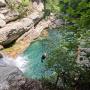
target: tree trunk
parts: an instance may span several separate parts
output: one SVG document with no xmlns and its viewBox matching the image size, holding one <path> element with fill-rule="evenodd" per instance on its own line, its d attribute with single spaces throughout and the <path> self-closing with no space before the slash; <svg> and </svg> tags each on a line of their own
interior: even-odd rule
<svg viewBox="0 0 90 90">
<path fill-rule="evenodd" d="M 56 88 L 59 80 L 59 75 L 58 73 L 57 78 L 55 84 L 55 86 Z"/>
</svg>

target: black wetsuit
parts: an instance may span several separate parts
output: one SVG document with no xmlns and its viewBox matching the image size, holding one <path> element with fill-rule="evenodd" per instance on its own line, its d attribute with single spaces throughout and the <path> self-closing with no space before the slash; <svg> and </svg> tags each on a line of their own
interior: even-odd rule
<svg viewBox="0 0 90 90">
<path fill-rule="evenodd" d="M 46 57 L 45 55 L 44 55 L 42 55 L 41 60 L 42 63 L 43 61 Z"/>
</svg>

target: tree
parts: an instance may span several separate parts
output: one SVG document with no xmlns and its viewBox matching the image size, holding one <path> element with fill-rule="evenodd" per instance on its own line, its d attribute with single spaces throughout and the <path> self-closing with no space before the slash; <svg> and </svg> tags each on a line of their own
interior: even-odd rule
<svg viewBox="0 0 90 90">
<path fill-rule="evenodd" d="M 89 77 L 90 72 L 90 68 L 83 65 L 80 66 L 80 65 L 76 63 L 76 61 L 77 55 L 76 57 L 77 50 L 76 50 L 78 46 L 81 46 L 82 41 L 86 42 L 84 43 L 86 44 L 82 47 L 90 47 L 89 39 L 90 37 L 90 5 L 90 1 L 88 0 L 59 0 L 53 1 L 55 0 L 50 0 L 50 3 L 48 0 L 47 3 L 48 7 L 47 7 L 52 13 L 55 10 L 56 10 L 55 13 L 60 15 L 59 16 L 65 21 L 64 30 L 62 31 L 63 35 L 62 41 L 60 45 L 60 47 L 58 47 L 54 50 L 51 53 L 47 59 L 46 64 L 47 68 L 53 72 L 55 72 L 55 76 L 53 77 L 57 77 L 56 81 L 56 85 L 58 84 L 59 78 L 61 79 L 64 86 L 65 90 L 72 90 L 72 85 L 74 88 L 74 89 L 78 87 L 79 88 L 83 87 L 82 89 L 86 87 L 84 87 L 87 83 L 88 87 L 90 83 L 90 75 Z M 52 4 L 56 2 L 58 2 L 58 4 Z M 56 9 L 54 8 L 58 7 L 58 9 Z M 89 89 L 90 88 L 86 89 L 89 90 Z M 75 89 L 78 90 L 80 89 Z M 61 32 L 61 29 L 60 30 Z"/>
<path fill-rule="evenodd" d="M 59 81 L 59 79 L 61 79 L 63 84 L 64 89 L 65 88 L 69 88 L 67 90 L 69 89 L 70 90 L 70 88 L 72 84 L 73 83 L 74 83 L 75 74 L 78 74 L 78 79 L 79 77 L 79 68 L 74 59 L 76 57 L 71 56 L 70 58 L 70 53 L 68 53 L 68 51 L 62 48 L 58 48 L 53 51 L 52 52 L 50 56 L 48 58 L 46 65 L 48 69 L 57 74 L 55 74 L 56 80 L 55 84 L 57 87 L 57 85 Z"/>
</svg>

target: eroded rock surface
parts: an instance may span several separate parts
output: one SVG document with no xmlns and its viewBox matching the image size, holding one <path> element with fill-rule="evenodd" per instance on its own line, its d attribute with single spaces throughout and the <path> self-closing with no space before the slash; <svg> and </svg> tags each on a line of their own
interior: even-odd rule
<svg viewBox="0 0 90 90">
<path fill-rule="evenodd" d="M 32 17 L 28 18 L 24 18 L 19 21 L 13 22 L 8 24 L 4 27 L 0 29 L 0 44 L 5 46 L 6 45 L 7 45 L 18 38 L 23 34 L 29 30 L 30 30 L 31 26 L 32 28 L 33 26 L 35 22 L 34 23 L 35 19 L 36 19 L 40 17 L 40 19 L 42 15 L 40 15 L 36 14 L 38 15 L 34 17 L 36 18 L 30 18 Z M 32 12 L 32 14 L 33 14 L 33 13 Z M 28 15 L 28 17 L 29 17 L 29 16 Z"/>
</svg>

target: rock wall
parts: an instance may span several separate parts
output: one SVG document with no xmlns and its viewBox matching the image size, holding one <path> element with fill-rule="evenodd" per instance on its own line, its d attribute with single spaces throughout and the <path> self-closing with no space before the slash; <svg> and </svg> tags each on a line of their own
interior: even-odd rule
<svg viewBox="0 0 90 90">
<path fill-rule="evenodd" d="M 87 67 L 90 67 L 90 48 L 80 48 L 79 55 L 78 56 L 77 63 L 84 65 Z"/>
<path fill-rule="evenodd" d="M 3 45 L 4 47 L 8 45 L 17 39 L 26 32 L 30 30 L 30 28 L 31 28 L 41 19 L 43 15 L 42 11 L 33 10 L 32 13 L 25 17 L 21 19 L 17 19 L 19 18 L 19 13 L 14 11 L 11 11 L 6 5 L 5 1 L 4 0 L 0 0 L 0 48 L 1 50 Z M 42 3 L 40 2 L 39 2 L 40 4 Z M 39 5 L 38 6 L 39 8 Z"/>
<path fill-rule="evenodd" d="M 47 28 L 52 25 L 53 28 L 57 27 L 55 26 L 59 26 L 63 23 L 62 20 L 57 19 L 59 20 L 57 20 L 54 16 L 56 15 L 52 14 L 48 17 L 48 20 L 43 19 L 43 13 L 44 15 L 43 11 L 44 7 L 42 1 L 43 0 L 32 0 L 32 5 L 33 7 L 32 12 L 25 17 L 19 19 L 18 16 L 19 18 L 19 13 L 14 11 L 12 11 L 5 6 L 1 8 L 0 9 L 1 18 L 2 20 L 1 19 L 2 24 L 1 22 L 0 33 L 0 49 L 1 51 L 4 47 L 4 52 L 4 53 L 8 52 L 6 53 L 11 56 L 16 56 L 24 51 L 30 44 L 34 39 L 38 38 L 42 31 L 46 28 Z M 10 50 L 5 49 L 7 47 L 9 47 L 10 45 Z M 15 42 L 14 43 L 14 44 L 11 43 Z M 7 1 L 9 0 L 4 0 Z"/>
</svg>

